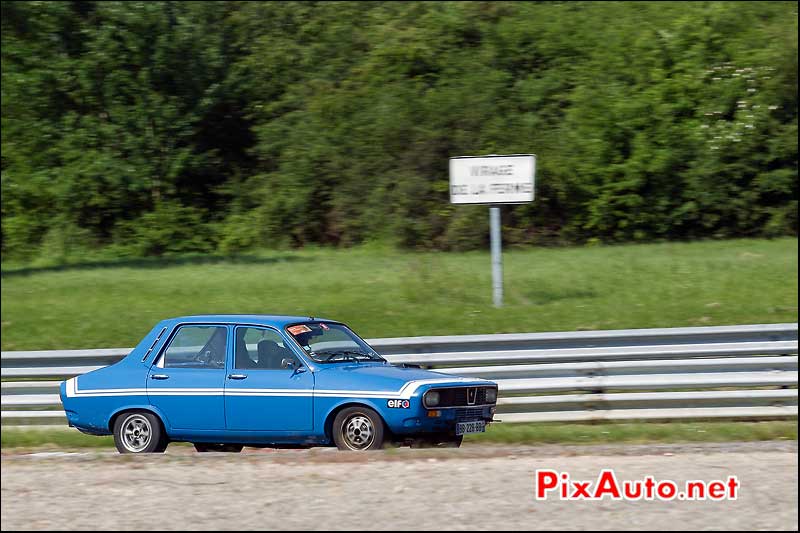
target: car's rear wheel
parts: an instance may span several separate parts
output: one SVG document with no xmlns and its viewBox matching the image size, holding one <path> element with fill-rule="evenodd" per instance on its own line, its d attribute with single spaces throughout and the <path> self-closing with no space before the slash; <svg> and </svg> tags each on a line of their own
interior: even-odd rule
<svg viewBox="0 0 800 533">
<path fill-rule="evenodd" d="M 357 406 L 344 409 L 335 416 L 332 428 L 333 438 L 336 445 L 340 450 L 354 451 L 379 450 L 383 445 L 385 431 L 383 421 L 375 411 L 369 408 Z"/>
<path fill-rule="evenodd" d="M 126 412 L 116 418 L 113 431 L 116 448 L 121 453 L 162 453 L 166 448 L 168 440 L 158 417 L 151 413 L 143 411 Z"/>
<path fill-rule="evenodd" d="M 244 446 L 240 444 L 205 443 L 194 443 L 194 446 L 197 452 L 205 453 L 206 452 L 220 452 L 237 453 L 241 452 Z"/>
</svg>

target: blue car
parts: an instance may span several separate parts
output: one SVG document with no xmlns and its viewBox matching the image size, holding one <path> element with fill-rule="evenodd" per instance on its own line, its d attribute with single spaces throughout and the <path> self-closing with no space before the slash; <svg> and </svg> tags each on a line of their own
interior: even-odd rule
<svg viewBox="0 0 800 533">
<path fill-rule="evenodd" d="M 120 453 L 162 453 L 170 441 L 192 442 L 198 451 L 240 451 L 244 446 L 269 447 L 337 446 L 341 450 L 373 450 L 388 444 L 459 446 L 465 433 L 483 432 L 495 413 L 497 385 L 491 381 L 462 378 L 411 367 L 391 365 L 342 322 L 311 317 L 218 315 L 171 318 L 158 323 L 130 354 L 116 364 L 61 382 L 60 395 L 70 426 L 90 435 L 112 435 Z"/>
</svg>

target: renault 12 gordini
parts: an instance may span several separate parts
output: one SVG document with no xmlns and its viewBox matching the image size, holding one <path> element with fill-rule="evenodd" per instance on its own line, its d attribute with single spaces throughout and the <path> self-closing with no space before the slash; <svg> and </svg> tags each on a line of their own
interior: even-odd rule
<svg viewBox="0 0 800 533">
<path fill-rule="evenodd" d="M 192 442 L 198 451 L 240 451 L 244 446 L 267 447 L 337 446 L 341 450 L 375 450 L 388 443 L 460 446 L 464 433 L 483 432 L 494 416 L 498 386 L 491 381 L 463 378 L 416 368 L 390 364 L 343 323 L 319 318 L 257 315 L 219 315 L 172 318 L 160 322 L 126 357 L 114 364 L 62 382 L 60 394 L 69 425 L 91 435 L 112 435 L 120 453 L 162 453 L 170 441 Z"/>
</svg>

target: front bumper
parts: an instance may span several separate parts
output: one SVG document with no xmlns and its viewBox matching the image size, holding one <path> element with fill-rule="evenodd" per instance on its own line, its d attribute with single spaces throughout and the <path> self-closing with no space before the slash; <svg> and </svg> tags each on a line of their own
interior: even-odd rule
<svg viewBox="0 0 800 533">
<path fill-rule="evenodd" d="M 414 416 L 403 419 L 401 427 L 391 428 L 395 433 L 405 435 L 423 433 L 450 433 L 455 431 L 456 424 L 460 422 L 485 421 L 487 425 L 493 421 L 495 406 L 481 406 L 479 407 L 465 407 L 434 409 L 423 409 Z M 432 416 L 432 413 L 438 413 L 438 416 Z"/>
</svg>

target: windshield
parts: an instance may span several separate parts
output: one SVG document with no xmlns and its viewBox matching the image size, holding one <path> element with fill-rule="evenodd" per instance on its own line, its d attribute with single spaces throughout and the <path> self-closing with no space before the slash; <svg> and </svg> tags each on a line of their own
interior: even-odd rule
<svg viewBox="0 0 800 533">
<path fill-rule="evenodd" d="M 293 337 L 304 350 L 307 355 L 317 362 L 324 363 L 347 361 L 361 362 L 366 361 L 375 361 L 386 362 L 371 347 L 348 328 L 342 324 L 319 322 L 309 322 L 286 327 L 286 331 Z"/>
</svg>

